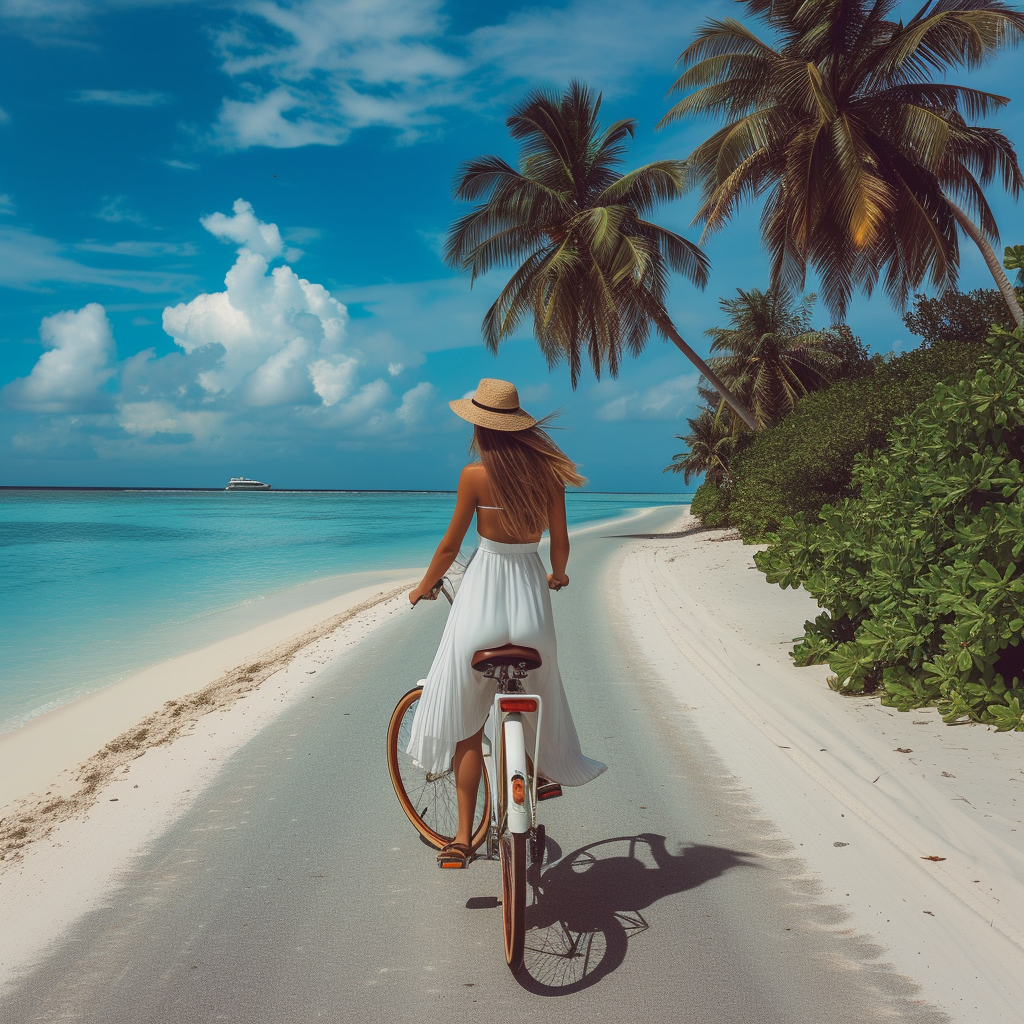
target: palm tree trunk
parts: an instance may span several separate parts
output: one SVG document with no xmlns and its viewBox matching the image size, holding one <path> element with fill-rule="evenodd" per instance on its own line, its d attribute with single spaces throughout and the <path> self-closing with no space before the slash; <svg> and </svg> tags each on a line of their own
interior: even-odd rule
<svg viewBox="0 0 1024 1024">
<path fill-rule="evenodd" d="M 960 227 L 973 240 L 980 250 L 997 285 L 1018 326 L 1024 329 L 1024 312 L 998 258 L 988 241 L 977 227 L 956 204 L 947 198 L 946 200 Z"/>
<path fill-rule="evenodd" d="M 675 329 L 671 321 L 666 318 L 664 322 L 659 322 L 658 326 L 666 337 L 673 342 L 676 346 L 700 371 L 730 407 L 751 430 L 755 432 L 759 429 L 753 416 L 742 403 L 732 393 L 708 365 L 681 337 Z"/>
</svg>

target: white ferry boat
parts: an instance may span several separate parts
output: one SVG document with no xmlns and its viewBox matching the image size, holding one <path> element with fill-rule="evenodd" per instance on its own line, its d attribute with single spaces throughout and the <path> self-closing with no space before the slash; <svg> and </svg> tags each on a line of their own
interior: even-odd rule
<svg viewBox="0 0 1024 1024">
<path fill-rule="evenodd" d="M 239 490 L 267 490 L 271 489 L 271 485 L 260 481 L 243 477 L 232 477 L 225 489 L 230 491 Z"/>
</svg>

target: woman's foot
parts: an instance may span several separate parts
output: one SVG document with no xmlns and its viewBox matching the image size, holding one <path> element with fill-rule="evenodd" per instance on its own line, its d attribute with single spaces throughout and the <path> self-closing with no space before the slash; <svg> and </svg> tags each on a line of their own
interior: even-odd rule
<svg viewBox="0 0 1024 1024">
<path fill-rule="evenodd" d="M 466 868 L 468 864 L 475 857 L 472 848 L 467 844 L 452 841 L 442 848 L 437 857 L 438 868 L 444 868 L 459 869 Z"/>
</svg>

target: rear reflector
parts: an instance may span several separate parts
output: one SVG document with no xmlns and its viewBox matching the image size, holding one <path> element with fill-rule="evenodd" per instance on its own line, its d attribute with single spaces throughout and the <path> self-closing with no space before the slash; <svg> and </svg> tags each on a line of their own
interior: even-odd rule
<svg viewBox="0 0 1024 1024">
<path fill-rule="evenodd" d="M 501 711 L 506 713 L 517 712 L 536 712 L 538 704 L 537 699 L 529 698 L 500 698 L 499 704 Z"/>
<path fill-rule="evenodd" d="M 514 802 L 518 805 L 522 805 L 525 800 L 525 780 L 519 775 L 513 777 L 512 782 L 512 795 Z"/>
</svg>

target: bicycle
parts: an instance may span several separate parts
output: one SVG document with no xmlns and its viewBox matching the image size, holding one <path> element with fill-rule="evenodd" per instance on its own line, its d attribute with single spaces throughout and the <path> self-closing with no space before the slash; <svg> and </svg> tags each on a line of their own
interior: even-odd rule
<svg viewBox="0 0 1024 1024">
<path fill-rule="evenodd" d="M 504 943 L 507 964 L 514 973 L 522 969 L 525 946 L 525 935 L 527 854 L 534 865 L 542 863 L 545 843 L 545 827 L 537 822 L 537 777 L 534 770 L 541 732 L 543 705 L 541 696 L 525 692 L 523 681 L 542 664 L 540 653 L 531 648 L 510 644 L 475 652 L 472 667 L 497 683 L 495 696 L 484 730 L 484 763 L 474 824 L 472 844 L 474 852 L 486 842 L 486 859 L 499 859 L 501 870 Z M 399 699 L 388 726 L 387 751 L 391 779 L 402 808 L 423 839 L 438 850 L 454 838 L 458 822 L 456 784 L 451 766 L 441 773 L 424 772 L 406 752 L 413 718 L 423 687 L 416 686 Z M 523 714 L 536 715 L 533 759 L 527 756 Z M 451 604 L 453 598 L 441 581 L 437 586 Z"/>
</svg>

